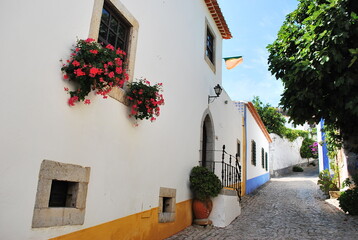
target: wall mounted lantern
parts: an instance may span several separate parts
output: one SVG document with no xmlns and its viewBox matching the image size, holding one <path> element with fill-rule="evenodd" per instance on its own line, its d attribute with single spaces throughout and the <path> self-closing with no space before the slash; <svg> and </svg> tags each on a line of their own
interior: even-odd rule
<svg viewBox="0 0 358 240">
<path fill-rule="evenodd" d="M 210 96 L 209 94 L 208 99 L 208 103 L 210 103 L 210 97 L 211 98 L 213 98 L 212 102 L 211 100 L 212 103 L 215 99 L 215 98 L 219 97 L 222 92 L 222 90 L 223 90 L 219 84 L 217 84 L 214 88 L 214 89 L 216 96 Z"/>
</svg>

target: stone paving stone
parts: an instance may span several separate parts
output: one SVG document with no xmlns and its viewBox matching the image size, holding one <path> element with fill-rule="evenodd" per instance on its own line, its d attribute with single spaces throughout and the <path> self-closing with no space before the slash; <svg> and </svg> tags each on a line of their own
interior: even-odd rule
<svg viewBox="0 0 358 240">
<path fill-rule="evenodd" d="M 167 239 L 168 240 L 245 240 L 306 240 L 358 240 L 358 216 L 353 216 L 347 215 L 337 208 L 337 203 L 332 205 L 332 201 L 325 201 L 325 198 L 317 185 L 317 181 L 318 171 L 317 167 L 305 167 L 303 173 L 293 173 L 288 176 L 272 179 L 257 190 L 252 194 L 243 197 L 241 202 L 242 210 L 241 215 L 234 220 L 230 225 L 224 228 L 213 227 L 211 226 L 206 227 L 190 226 L 179 233 Z"/>
</svg>

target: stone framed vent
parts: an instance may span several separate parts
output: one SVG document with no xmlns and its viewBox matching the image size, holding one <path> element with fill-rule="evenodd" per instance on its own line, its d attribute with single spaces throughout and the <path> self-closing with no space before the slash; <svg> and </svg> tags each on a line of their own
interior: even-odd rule
<svg viewBox="0 0 358 240">
<path fill-rule="evenodd" d="M 87 189 L 89 181 L 90 172 L 90 168 L 72 164 L 63 163 L 47 160 L 43 160 L 40 168 L 38 184 L 35 204 L 32 225 L 33 228 L 47 227 L 69 225 L 80 225 L 84 223 L 85 210 L 86 204 Z"/>
<path fill-rule="evenodd" d="M 160 190 L 159 197 L 158 218 L 159 223 L 175 222 L 176 212 L 176 189 L 167 188 L 161 187 Z"/>
</svg>

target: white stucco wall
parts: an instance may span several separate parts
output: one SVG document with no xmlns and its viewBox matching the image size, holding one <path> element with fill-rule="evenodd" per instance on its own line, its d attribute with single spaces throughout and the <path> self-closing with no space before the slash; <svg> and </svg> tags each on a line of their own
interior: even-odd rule
<svg viewBox="0 0 358 240">
<path fill-rule="evenodd" d="M 120 0 L 139 23 L 138 41 L 134 77 L 146 77 L 150 82 L 163 82 L 165 104 L 157 121 L 153 123 L 142 121 L 138 127 L 133 127 L 133 121 L 128 119 L 128 107 L 111 98 L 103 99 L 90 94 L 91 105 L 77 104 L 74 108 L 67 105 L 68 96 L 62 88 L 72 86 L 62 78 L 59 59 L 67 59 L 77 38 L 84 39 L 88 37 L 94 1 L 82 0 L 74 1 L 66 0 L 58 2 L 39 0 L 37 1 L 1 1 L 0 6 L 1 29 L 7 36 L 0 39 L 1 52 L 0 58 L 1 82 L 4 90 L 0 96 L 0 107 L 4 113 L 0 115 L 1 146 L 0 159 L 2 167 L 0 177 L 0 236 L 6 240 L 25 239 L 41 240 L 86 228 L 156 207 L 158 207 L 159 187 L 175 188 L 177 192 L 176 201 L 180 202 L 191 198 L 188 183 L 189 171 L 200 161 L 200 149 L 201 127 L 204 112 L 210 111 L 214 121 L 217 148 L 226 143 L 228 153 L 236 154 L 236 141 L 242 137 L 240 117 L 230 101 L 226 105 L 224 100 L 230 100 L 226 93 L 209 105 L 206 97 L 213 94 L 213 86 L 221 82 L 221 40 L 220 35 L 203 1 Z M 45 159 L 91 167 L 84 225 L 35 229 L 31 228 L 40 164 Z M 217 36 L 216 49 L 216 73 L 212 71 L 204 59 L 206 18 Z M 261 143 L 257 142 L 257 146 L 260 150 Z"/>
<path fill-rule="evenodd" d="M 217 227 L 225 227 L 229 225 L 233 220 L 241 214 L 241 210 L 240 203 L 237 195 L 229 195 L 219 194 L 218 196 L 213 199 L 213 204 L 214 208 L 210 214 L 209 219 L 212 220 L 212 224 Z"/>
<path fill-rule="evenodd" d="M 276 134 L 272 133 L 270 135 L 273 141 L 270 146 L 270 156 L 271 154 L 270 163 L 270 173 L 272 174 L 274 171 L 293 166 L 298 164 L 307 163 L 307 159 L 301 158 L 300 154 L 300 150 L 302 143 L 303 139 L 304 138 L 300 137 L 295 140 L 291 142 L 287 138 L 282 138 Z"/>
</svg>

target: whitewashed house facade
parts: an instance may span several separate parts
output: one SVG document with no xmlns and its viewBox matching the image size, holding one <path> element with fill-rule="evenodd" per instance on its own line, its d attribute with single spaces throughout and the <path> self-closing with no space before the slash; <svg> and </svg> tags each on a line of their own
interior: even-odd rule
<svg viewBox="0 0 358 240">
<path fill-rule="evenodd" d="M 40 240 L 45 239 L 163 239 L 192 224 L 191 197 L 188 181 L 190 170 L 201 161 L 215 161 L 216 151 L 226 144 L 226 151 L 234 155 L 238 152 L 244 152 L 242 118 L 225 91 L 216 99 L 207 97 L 214 95 L 213 87 L 221 83 L 222 53 L 222 39 L 231 38 L 230 33 L 216 0 L 184 0 L 180 1 L 146 0 L 105 0 L 51 1 L 39 0 L 35 1 L 2 1 L 0 5 L 1 31 L 7 35 L 1 39 L 0 69 L 2 74 L 1 81 L 4 90 L 0 96 L 1 118 L 1 144 L 0 159 L 2 168 L 0 176 L 0 238 L 9 240 L 26 239 Z M 62 89 L 74 87 L 62 77 L 60 59 L 67 59 L 75 39 L 98 38 L 102 32 L 101 21 L 103 12 L 110 15 L 123 24 L 125 33 L 124 43 L 128 56 L 130 81 L 143 77 L 150 81 L 163 83 L 165 103 L 160 116 L 154 123 L 142 121 L 135 128 L 133 120 L 128 118 L 129 108 L 124 103 L 124 90 L 116 89 L 107 100 L 90 93 L 91 105 L 78 104 L 72 107 L 67 105 L 68 94 Z M 53 185 L 66 184 L 65 197 L 71 201 L 60 207 L 50 207 L 49 200 L 53 195 Z M 260 166 L 259 154 L 257 154 L 258 175 L 247 165 L 248 182 L 267 173 Z M 247 129 L 247 139 L 256 138 L 256 130 Z M 266 146 L 257 139 L 257 151 Z M 208 154 L 203 154 L 203 146 Z"/>
<path fill-rule="evenodd" d="M 265 183 L 270 179 L 269 168 L 269 163 L 270 159 L 269 152 L 269 147 L 272 140 L 254 106 L 251 102 L 234 102 L 237 108 L 243 117 L 244 134 L 243 139 L 244 146 L 243 147 L 243 162 L 242 171 L 243 187 L 242 191 L 247 195 Z"/>
</svg>

